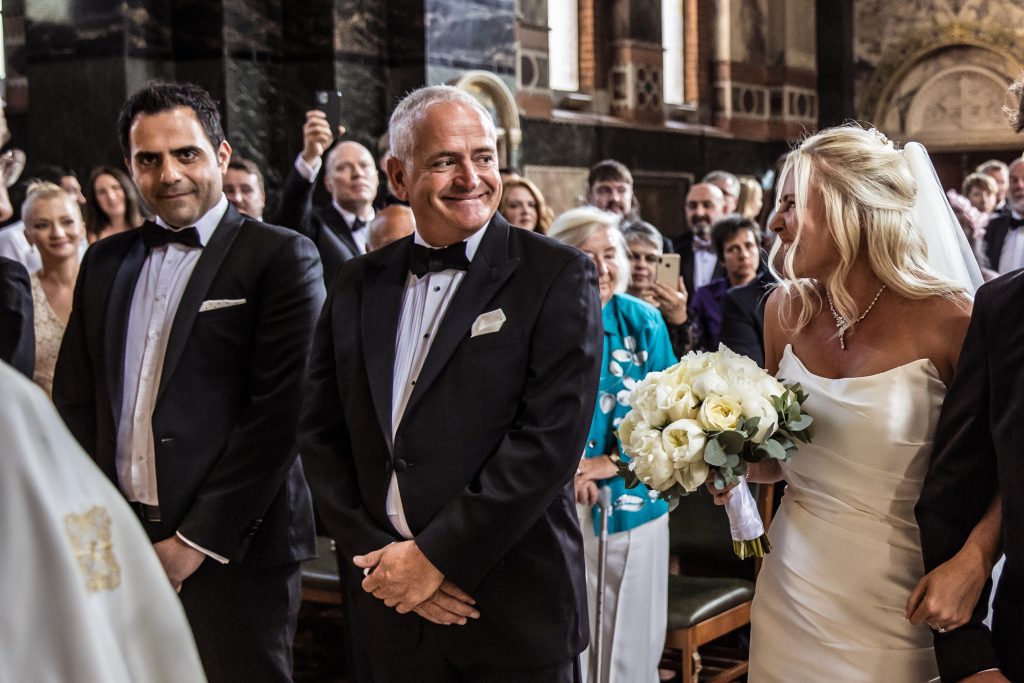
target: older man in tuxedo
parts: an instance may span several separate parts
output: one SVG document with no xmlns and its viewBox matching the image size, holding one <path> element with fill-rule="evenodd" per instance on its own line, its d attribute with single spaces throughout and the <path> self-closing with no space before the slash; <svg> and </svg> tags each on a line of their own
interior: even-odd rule
<svg viewBox="0 0 1024 683">
<path fill-rule="evenodd" d="M 400 103 L 392 116 L 389 179 L 398 197 L 409 200 L 416 219 L 416 233 L 342 266 L 318 324 L 301 427 L 301 448 L 320 514 L 343 555 L 365 574 L 354 608 L 377 680 L 578 681 L 578 655 L 588 642 L 583 551 L 571 484 L 584 444 L 597 391 L 602 333 L 595 269 L 586 255 L 528 231 L 512 229 L 496 211 L 501 191 L 494 126 L 487 112 L 467 93 L 445 85 L 417 90 Z"/>
<path fill-rule="evenodd" d="M 1024 221 L 1024 159 L 1018 158 L 1009 165 L 1008 175 L 1009 181 L 1006 199 L 1006 212 L 998 213 L 988 224 L 983 248 L 990 267 L 1002 274 L 1024 267 Z"/>
<path fill-rule="evenodd" d="M 205 91 L 193 85 L 150 84 L 127 99 L 118 122 L 126 162 L 143 196 L 157 215 L 156 221 L 97 242 L 88 251 L 79 273 L 72 312 L 57 363 L 53 398 L 74 436 L 134 506 L 174 587 L 178 589 L 209 681 L 291 681 L 291 645 L 299 604 L 299 562 L 315 554 L 311 499 L 295 449 L 302 382 L 316 318 L 324 297 L 320 264 L 314 245 L 302 235 L 243 217 L 227 201 L 221 187 L 231 150 L 222 133 L 218 108 Z"/>
<path fill-rule="evenodd" d="M 325 282 L 329 290 L 337 271 L 343 263 L 367 252 L 368 226 L 375 216 L 373 203 L 377 193 L 379 181 L 375 162 L 368 149 L 356 141 L 346 140 L 331 148 L 335 135 L 323 111 L 310 110 L 303 127 L 303 147 L 285 181 L 273 222 L 301 232 L 314 241 L 322 258 Z M 323 164 L 325 168 L 323 182 L 331 197 L 330 206 L 314 207 L 312 201 L 316 178 Z M 326 152 L 326 160 L 322 162 L 321 157 Z"/>
<path fill-rule="evenodd" d="M 1024 377 L 1024 320 L 1019 303 L 1024 294 L 1024 271 L 1019 270 L 984 285 L 978 291 L 971 320 L 952 383 L 944 401 L 935 437 L 935 449 L 916 509 L 926 570 L 933 570 L 963 551 L 979 558 L 975 587 L 983 584 L 1001 545 L 1006 557 L 994 598 L 991 632 L 983 623 L 988 611 L 988 584 L 982 592 L 970 620 L 963 626 L 933 618 L 930 624 L 935 631 L 935 647 L 942 681 L 1024 681 L 1024 549 L 1019 542 L 1024 530 L 1024 452 L 1024 411 L 1018 398 Z"/>
</svg>

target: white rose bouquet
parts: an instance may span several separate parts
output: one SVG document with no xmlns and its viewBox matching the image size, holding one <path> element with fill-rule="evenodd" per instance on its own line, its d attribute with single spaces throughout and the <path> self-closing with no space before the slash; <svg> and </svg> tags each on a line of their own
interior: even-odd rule
<svg viewBox="0 0 1024 683">
<path fill-rule="evenodd" d="M 762 556 L 771 550 L 763 526 L 745 479 L 748 464 L 768 459 L 787 460 L 795 453 L 797 441 L 809 443 L 812 417 L 800 411 L 806 396 L 798 384 L 785 386 L 749 359 L 720 345 L 718 352 L 690 352 L 676 364 L 661 372 L 651 372 L 633 388 L 629 398 L 631 409 L 617 429 L 622 451 L 631 458 L 619 468 L 630 489 L 641 482 L 656 492 L 674 508 L 680 495 L 688 495 L 710 479 L 718 490 L 736 484 L 727 507 L 736 554 L 741 558 Z"/>
</svg>

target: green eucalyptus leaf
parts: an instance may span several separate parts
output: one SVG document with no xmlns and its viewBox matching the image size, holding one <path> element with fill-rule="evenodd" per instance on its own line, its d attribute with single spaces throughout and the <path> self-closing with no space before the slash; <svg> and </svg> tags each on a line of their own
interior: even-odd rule
<svg viewBox="0 0 1024 683">
<path fill-rule="evenodd" d="M 707 441 L 704 451 L 704 459 L 707 464 L 714 466 L 720 466 L 724 464 L 726 460 L 726 454 L 716 437 Z"/>
<path fill-rule="evenodd" d="M 741 452 L 746 439 L 745 435 L 737 431 L 723 431 L 714 438 L 722 447 L 726 453 L 737 454 Z"/>
<path fill-rule="evenodd" d="M 773 439 L 766 439 L 761 445 L 761 450 L 765 451 L 766 455 L 769 457 L 780 460 L 786 460 L 788 455 L 786 449 L 776 441 Z"/>
</svg>

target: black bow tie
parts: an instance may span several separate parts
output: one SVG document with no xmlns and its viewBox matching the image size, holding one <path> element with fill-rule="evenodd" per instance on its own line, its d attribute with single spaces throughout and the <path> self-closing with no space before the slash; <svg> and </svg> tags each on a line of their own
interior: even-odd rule
<svg viewBox="0 0 1024 683">
<path fill-rule="evenodd" d="M 165 246 L 172 243 L 176 243 L 188 247 L 203 248 L 198 231 L 195 227 L 190 227 L 179 230 L 166 229 L 150 221 L 145 221 L 140 229 L 142 239 L 147 249 L 152 249 Z"/>
<path fill-rule="evenodd" d="M 439 249 L 432 249 L 419 244 L 412 243 L 409 261 L 409 271 L 419 279 L 428 272 L 434 273 L 450 269 L 466 271 L 469 266 L 469 261 L 466 255 L 466 242 L 461 242 Z"/>
<path fill-rule="evenodd" d="M 353 221 L 350 231 L 354 233 L 364 228 L 367 224 L 362 218 L 356 217 Z"/>
</svg>

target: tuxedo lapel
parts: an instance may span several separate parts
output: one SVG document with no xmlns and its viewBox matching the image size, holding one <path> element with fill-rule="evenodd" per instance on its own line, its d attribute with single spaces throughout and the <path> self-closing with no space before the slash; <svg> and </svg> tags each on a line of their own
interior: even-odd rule
<svg viewBox="0 0 1024 683">
<path fill-rule="evenodd" d="M 326 223 L 332 232 L 352 251 L 353 255 L 358 256 L 361 252 L 358 247 L 352 234 L 351 229 L 341 214 L 332 205 L 325 208 L 322 214 Z"/>
<path fill-rule="evenodd" d="M 486 232 L 465 276 L 447 309 L 418 377 L 405 411 L 408 415 L 449 361 L 460 343 L 469 333 L 473 323 L 518 265 L 518 259 L 511 259 L 509 253 L 509 225 L 499 214 L 495 214 Z"/>
<path fill-rule="evenodd" d="M 244 220 L 234 207 L 229 205 L 225 214 L 202 252 L 185 288 L 178 306 L 171 329 L 167 344 L 160 384 L 157 396 L 158 402 L 175 370 L 191 331 L 200 307 L 223 261 L 235 240 L 239 229 Z"/>
<path fill-rule="evenodd" d="M 392 405 L 393 373 L 395 361 L 397 332 L 408 268 L 408 254 L 412 239 L 407 237 L 403 246 L 386 250 L 380 258 L 377 251 L 368 256 L 366 283 L 362 300 L 361 319 L 362 343 L 372 399 L 380 426 L 390 450 L 392 446 Z"/>
<path fill-rule="evenodd" d="M 137 282 L 148 253 L 138 233 L 134 242 L 121 262 L 114 279 L 110 294 L 104 334 L 105 340 L 106 372 L 112 413 L 115 425 L 119 423 L 123 398 L 125 358 L 128 326 L 132 301 Z"/>
</svg>

